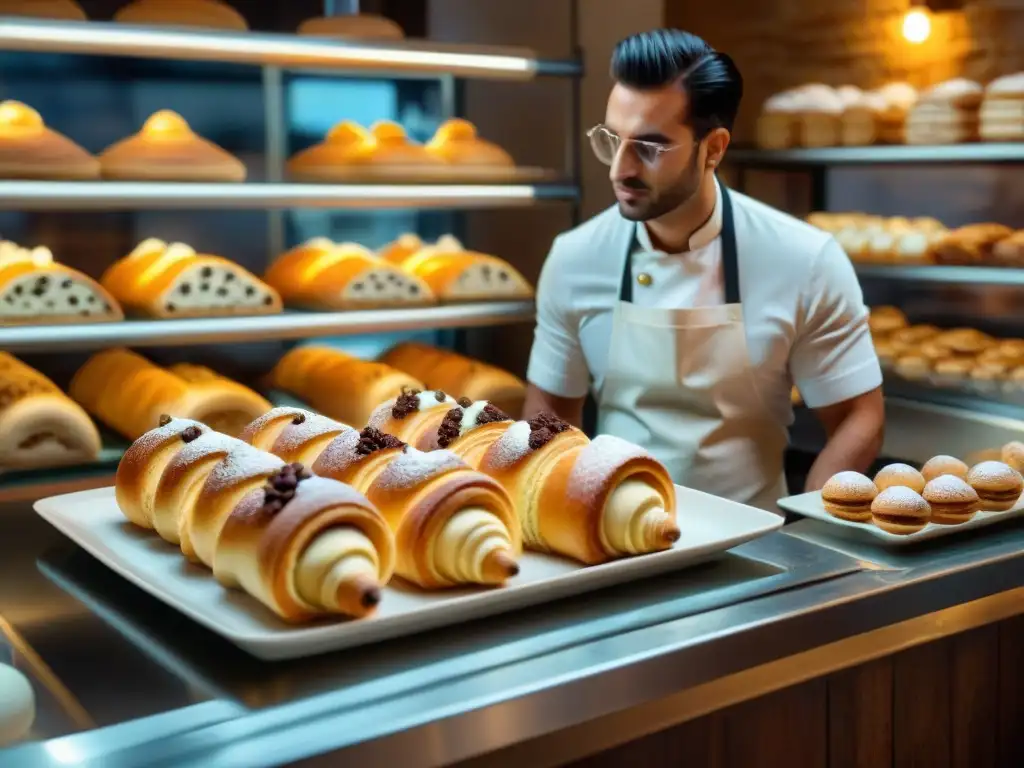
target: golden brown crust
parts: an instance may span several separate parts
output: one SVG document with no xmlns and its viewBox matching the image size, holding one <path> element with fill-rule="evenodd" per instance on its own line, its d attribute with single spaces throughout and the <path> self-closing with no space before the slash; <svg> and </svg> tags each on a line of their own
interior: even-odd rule
<svg viewBox="0 0 1024 768">
<path fill-rule="evenodd" d="M 164 0 L 135 0 L 116 12 L 114 16 L 115 21 L 129 24 L 195 27 L 233 31 L 248 31 L 248 25 L 244 18 L 234 8 L 220 0 L 175 0 L 171 3 Z"/>
<path fill-rule="evenodd" d="M 40 18 L 68 21 L 87 21 L 87 16 L 79 4 L 73 0 L 0 0 L 0 16 L 6 16 Z"/>
<path fill-rule="evenodd" d="M 309 19 L 302 22 L 297 29 L 297 34 L 311 36 L 356 39 L 391 40 L 403 40 L 406 34 L 399 24 L 383 16 L 372 14 L 350 14 L 352 15 L 319 17 Z"/>
<path fill-rule="evenodd" d="M 38 112 L 24 104 L 14 101 L 0 102 L 0 178 L 35 179 L 88 180 L 99 178 L 100 162 L 72 140 L 45 126 Z"/>
</svg>

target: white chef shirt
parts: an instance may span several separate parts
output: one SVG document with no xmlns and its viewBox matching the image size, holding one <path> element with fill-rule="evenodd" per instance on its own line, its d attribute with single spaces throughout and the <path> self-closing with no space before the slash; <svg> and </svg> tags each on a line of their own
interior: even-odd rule
<svg viewBox="0 0 1024 768">
<path fill-rule="evenodd" d="M 870 336 L 862 291 L 847 255 L 830 235 L 730 189 L 735 214 L 742 306 L 748 352 L 764 402 L 779 424 L 788 425 L 793 421 L 790 391 L 795 382 L 809 407 L 821 407 L 844 401 L 878 387 L 883 378 Z M 612 325 L 612 310 L 618 301 L 625 251 L 614 253 L 620 228 L 633 227 L 633 302 L 643 307 L 686 308 L 719 304 L 724 302 L 721 263 L 721 189 L 712 216 L 690 239 L 690 251 L 672 255 L 654 249 L 644 225 L 625 221 L 615 206 L 556 239 L 542 270 L 537 290 L 537 322 L 527 377 L 532 384 L 558 397 L 582 397 L 591 387 L 599 396 L 606 368 Z M 652 278 L 646 287 L 637 280 L 643 272 Z"/>
</svg>

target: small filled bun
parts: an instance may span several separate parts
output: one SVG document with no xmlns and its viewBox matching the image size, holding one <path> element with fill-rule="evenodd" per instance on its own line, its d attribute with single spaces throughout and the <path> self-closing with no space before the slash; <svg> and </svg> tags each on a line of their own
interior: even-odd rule
<svg viewBox="0 0 1024 768">
<path fill-rule="evenodd" d="M 895 463 L 886 466 L 875 475 L 874 482 L 879 492 L 891 487 L 907 487 L 920 494 L 924 489 L 926 484 L 924 476 L 917 470 L 909 465 L 901 463 Z"/>
<path fill-rule="evenodd" d="M 20 102 L 9 100 L 0 102 L 0 178 L 33 179 L 88 180 L 98 178 L 100 171 L 100 162 L 70 139 L 46 126 L 40 114 L 34 109 Z"/>
<path fill-rule="evenodd" d="M 920 494 L 906 487 L 893 486 L 878 494 L 871 505 L 871 517 L 876 526 L 889 533 L 896 535 L 909 535 L 921 530 L 930 522 L 931 512 L 929 504 Z"/>
<path fill-rule="evenodd" d="M 960 478 L 966 480 L 969 470 L 968 465 L 962 461 L 954 457 L 946 455 L 938 455 L 928 460 L 922 467 L 921 472 L 925 480 L 929 482 L 934 479 L 943 475 L 952 475 Z"/>
<path fill-rule="evenodd" d="M 349 39 L 402 40 L 405 36 L 402 27 L 394 21 L 383 16 L 372 14 L 351 14 L 346 15 L 311 18 L 301 23 L 297 30 L 297 34 L 310 36 Z"/>
<path fill-rule="evenodd" d="M 1024 443 L 1017 441 L 1011 441 L 1003 446 L 1001 450 L 1001 460 L 1019 473 L 1024 473 Z"/>
<path fill-rule="evenodd" d="M 1024 488 L 1024 478 L 1014 469 L 1005 463 L 997 461 L 984 461 L 972 467 L 967 476 L 967 481 L 974 489 L 980 498 L 979 511 L 996 512 L 1009 510 L 1015 506 Z"/>
<path fill-rule="evenodd" d="M 822 490 L 822 499 L 825 510 L 835 517 L 852 522 L 867 522 L 871 520 L 872 504 L 878 493 L 876 486 L 869 478 L 858 472 L 844 471 L 835 475 L 827 482 Z"/>
<path fill-rule="evenodd" d="M 121 23 L 179 27 L 191 27 L 237 31 L 248 31 L 248 25 L 244 18 L 232 7 L 221 0 L 175 0 L 171 3 L 167 0 L 135 0 L 117 11 L 114 16 L 114 20 Z"/>
<path fill-rule="evenodd" d="M 74 0 L 0 0 L 0 16 L 8 16 L 40 18 L 69 21 L 86 21 L 87 17 L 80 5 Z"/>
<path fill-rule="evenodd" d="M 923 497 L 931 507 L 931 522 L 942 525 L 957 525 L 968 521 L 974 517 L 979 503 L 978 494 L 969 484 L 959 477 L 952 475 L 941 475 L 927 483 L 923 492 Z"/>
</svg>

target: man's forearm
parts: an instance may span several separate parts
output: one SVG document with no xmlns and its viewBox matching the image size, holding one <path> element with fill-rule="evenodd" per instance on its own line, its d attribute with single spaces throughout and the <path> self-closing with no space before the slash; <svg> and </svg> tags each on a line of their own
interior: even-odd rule
<svg viewBox="0 0 1024 768">
<path fill-rule="evenodd" d="M 833 432 L 812 466 L 807 479 L 805 491 L 820 490 L 831 477 L 838 472 L 848 470 L 863 472 L 867 470 L 878 455 L 883 442 L 884 424 L 871 413 L 853 413 L 848 416 Z"/>
<path fill-rule="evenodd" d="M 542 390 L 531 383 L 528 387 L 523 409 L 522 418 L 529 419 L 545 412 L 553 414 L 577 427 L 582 427 L 583 406 L 584 398 L 564 398 L 556 396 Z"/>
</svg>

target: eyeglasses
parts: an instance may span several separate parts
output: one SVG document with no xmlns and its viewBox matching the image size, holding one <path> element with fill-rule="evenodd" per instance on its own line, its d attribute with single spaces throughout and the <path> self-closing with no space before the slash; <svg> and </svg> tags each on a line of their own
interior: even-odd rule
<svg viewBox="0 0 1024 768">
<path fill-rule="evenodd" d="M 619 152 L 621 145 L 625 143 L 631 146 L 639 159 L 646 165 L 653 166 L 658 162 L 662 154 L 678 149 L 682 144 L 667 144 L 642 140 L 624 139 L 603 125 L 597 125 L 589 130 L 586 134 L 590 141 L 592 149 L 598 160 L 607 165 L 612 165 Z"/>
</svg>

